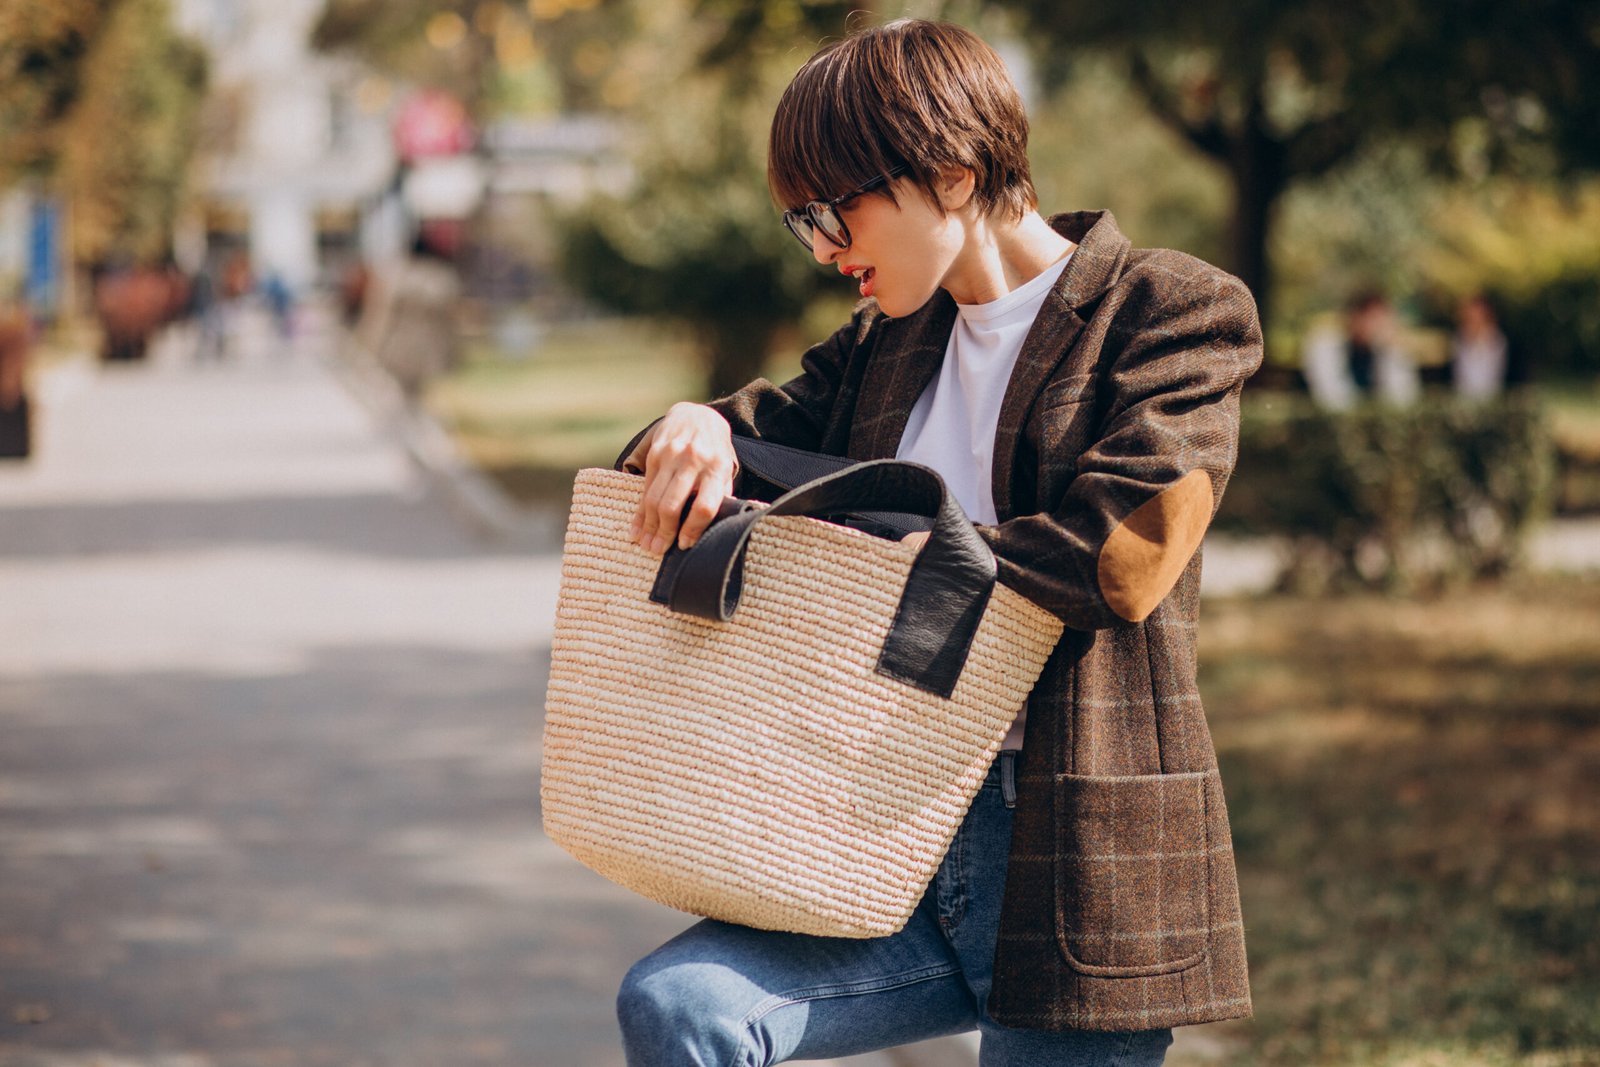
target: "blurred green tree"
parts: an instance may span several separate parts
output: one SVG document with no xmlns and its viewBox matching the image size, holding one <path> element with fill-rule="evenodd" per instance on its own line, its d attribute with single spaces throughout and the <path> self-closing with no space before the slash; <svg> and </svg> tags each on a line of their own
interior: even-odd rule
<svg viewBox="0 0 1600 1067">
<path fill-rule="evenodd" d="M 765 145 L 776 102 L 795 71 L 826 39 L 837 38 L 861 21 L 876 22 L 907 13 L 974 24 L 984 21 L 983 5 L 973 0 L 862 3 L 845 0 L 687 0 L 639 3 L 635 7 L 640 31 L 625 59 L 638 74 L 637 103 L 624 112 L 636 134 L 634 158 L 639 181 L 627 195 L 592 200 L 585 210 L 566 220 L 565 276 L 588 295 L 620 312 L 656 315 L 686 324 L 700 341 L 710 395 L 724 395 L 759 374 L 778 340 L 791 332 L 820 294 L 847 291 L 810 259 L 783 228 L 765 185 Z"/>
<path fill-rule="evenodd" d="M 1447 5 L 1419 3 L 1201 2 L 1177 6 L 1146 0 L 1060 4 L 1047 0 L 1008 0 L 1027 17 L 1047 75 L 1069 71 L 1072 57 L 1088 48 L 1117 56 L 1153 111 L 1201 152 L 1226 167 L 1233 186 L 1230 267 L 1248 283 L 1265 309 L 1271 297 L 1268 245 L 1278 200 L 1295 179 L 1323 175 L 1374 141 L 1402 136 L 1428 149 L 1434 161 L 1479 171 L 1534 161 L 1559 171 L 1600 162 L 1600 2 L 1545 0 L 1513 5 L 1477 0 Z"/>
<path fill-rule="evenodd" d="M 1418 268 L 1434 301 L 1452 301 L 1473 293 L 1487 294 L 1496 309 L 1522 375 L 1539 380 L 1566 379 L 1590 389 L 1600 373 L 1600 182 L 1533 183 L 1498 179 L 1474 184 L 1461 183 L 1438 194 L 1433 223 L 1436 238 L 1417 255 Z M 1446 306 L 1437 310 L 1447 317 L 1455 308 Z"/>
<path fill-rule="evenodd" d="M 200 46 L 178 34 L 172 26 L 169 0 L 117 0 L 82 61 L 77 98 L 59 128 L 57 179 L 74 208 L 72 234 L 74 258 L 92 264 L 120 260 L 153 264 L 169 252 L 173 229 L 198 128 L 199 109 L 206 83 L 206 58 Z"/>
<path fill-rule="evenodd" d="M 759 375 L 778 338 L 794 327 L 828 279 L 781 226 L 765 185 L 765 145 L 772 114 L 786 82 L 811 51 L 796 44 L 843 31 L 854 5 L 833 0 L 745 4 L 722 0 L 695 3 L 642 3 L 636 8 L 639 32 L 625 58 L 638 79 L 636 102 L 624 112 L 634 138 L 635 184 L 626 194 L 596 198 L 563 220 L 563 271 L 568 282 L 598 302 L 624 313 L 647 314 L 684 324 L 693 332 L 705 362 L 708 395 L 724 395 Z"/>
<path fill-rule="evenodd" d="M 1030 104 L 1030 161 L 1043 212 L 1106 207 L 1113 209 L 1120 228 L 1136 245 L 1177 248 L 1213 262 L 1225 259 L 1229 200 L 1229 180 L 1221 167 L 1196 156 L 1170 128 L 1156 119 L 1110 58 L 1092 55 L 1075 61 L 1051 91 Z M 1114 151 L 1084 151 L 1084 144 L 1114 144 Z"/>
<path fill-rule="evenodd" d="M 73 256 L 79 263 L 103 263 L 113 259 L 152 262 L 166 255 L 197 127 L 198 111 L 206 80 L 206 62 L 200 47 L 175 33 L 168 0 L 6 0 L 0 4 L 0 183 L 28 176 L 51 181 L 73 205 Z"/>
<path fill-rule="evenodd" d="M 474 117 L 480 121 L 504 112 L 589 111 L 607 106 L 620 81 L 602 76 L 613 72 L 615 54 L 633 34 L 631 11 L 627 4 L 597 0 L 530 0 L 526 3 L 489 0 L 328 0 L 312 36 L 318 49 L 353 53 L 377 70 L 407 81 L 443 89 L 460 99 Z"/>
<path fill-rule="evenodd" d="M 63 122 L 78 97 L 83 60 L 98 35 L 114 0 L 0 0 L 0 185 L 23 175 L 47 173 L 56 160 Z"/>
</svg>

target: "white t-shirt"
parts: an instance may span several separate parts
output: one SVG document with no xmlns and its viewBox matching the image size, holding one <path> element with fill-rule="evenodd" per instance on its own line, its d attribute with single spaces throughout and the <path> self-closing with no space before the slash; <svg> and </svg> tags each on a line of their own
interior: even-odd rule
<svg viewBox="0 0 1600 1067">
<path fill-rule="evenodd" d="M 958 314 L 940 370 L 913 406 L 895 458 L 925 464 L 938 472 L 973 523 L 997 524 L 992 485 L 994 442 L 1003 399 L 1023 343 L 1045 300 L 1071 258 L 1070 253 L 1015 290 L 987 304 L 957 305 Z M 1025 716 L 1021 712 L 1002 746 L 1006 748 L 1020 748 Z"/>
<path fill-rule="evenodd" d="M 1452 339 L 1451 348 L 1452 379 L 1456 392 L 1465 398 L 1482 399 L 1492 398 L 1500 392 L 1505 383 L 1507 356 L 1507 340 L 1498 330 L 1488 337 L 1468 339 L 1458 335 Z"/>
</svg>

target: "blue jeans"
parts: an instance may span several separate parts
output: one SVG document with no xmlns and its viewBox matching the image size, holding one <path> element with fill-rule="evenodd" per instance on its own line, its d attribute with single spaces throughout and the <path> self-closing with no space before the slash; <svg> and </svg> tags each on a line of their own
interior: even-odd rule
<svg viewBox="0 0 1600 1067">
<path fill-rule="evenodd" d="M 629 1067 L 762 1067 L 792 1059 L 829 1059 L 979 1029 L 982 1067 L 1143 1067 L 1161 1064 L 1173 1037 L 1169 1029 L 1128 1032 L 1046 1031 L 1006 1028 L 993 1021 L 986 1012 L 1012 826 L 1015 791 L 1009 752 L 1000 754 L 934 878 L 905 928 L 890 937 L 859 940 L 759 930 L 708 919 L 697 923 L 635 964 L 622 983 L 617 1008 Z"/>
</svg>

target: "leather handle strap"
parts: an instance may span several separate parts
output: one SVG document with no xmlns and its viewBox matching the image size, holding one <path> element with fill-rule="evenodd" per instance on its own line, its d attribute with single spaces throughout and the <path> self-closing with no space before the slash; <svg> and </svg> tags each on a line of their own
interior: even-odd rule
<svg viewBox="0 0 1600 1067">
<path fill-rule="evenodd" d="M 743 494 L 768 501 L 800 485 L 859 463 L 848 457 L 808 451 L 761 439 L 734 434 L 732 440 L 739 470 L 752 477 L 759 487 Z M 899 512 L 860 509 L 849 514 L 847 524 L 881 535 L 902 536 L 908 533 L 930 530 L 929 517 Z M 645 472 L 625 463 L 638 442 L 662 419 L 658 418 L 635 435 L 617 456 L 612 468 L 638 474 Z"/>
<path fill-rule="evenodd" d="M 745 437 L 735 434 L 732 440 L 742 471 L 782 493 L 827 475 L 856 465 L 860 462 L 851 458 L 808 451 L 760 439 Z M 883 511 L 874 507 L 871 511 L 864 508 L 851 511 L 845 518 L 847 524 L 879 534 L 900 537 L 912 532 L 929 531 L 931 517 L 902 511 Z M 772 499 L 755 487 L 740 494 L 750 496 L 754 492 L 761 499 Z"/>
<path fill-rule="evenodd" d="M 743 551 L 756 524 L 771 515 L 828 515 L 871 507 L 933 517 L 932 535 L 918 552 L 876 667 L 879 672 L 948 698 L 960 676 L 978 624 L 992 594 L 997 569 L 995 559 L 937 473 L 923 465 L 894 460 L 860 462 L 808 482 L 779 497 L 769 508 L 738 511 L 712 524 L 674 566 L 669 578 L 665 559 L 656 586 L 672 610 L 716 621 L 727 621 L 736 611 L 742 590 Z"/>
</svg>

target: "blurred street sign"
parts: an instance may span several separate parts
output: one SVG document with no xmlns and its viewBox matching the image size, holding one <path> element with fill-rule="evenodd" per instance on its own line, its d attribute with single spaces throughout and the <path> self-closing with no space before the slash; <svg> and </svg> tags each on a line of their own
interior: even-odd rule
<svg viewBox="0 0 1600 1067">
<path fill-rule="evenodd" d="M 409 163 L 431 158 L 456 156 L 472 148 L 474 133 L 471 121 L 463 104 L 451 95 L 438 90 L 426 90 L 414 94 L 401 105 L 394 119 L 393 132 L 396 150 L 402 160 Z"/>
</svg>

